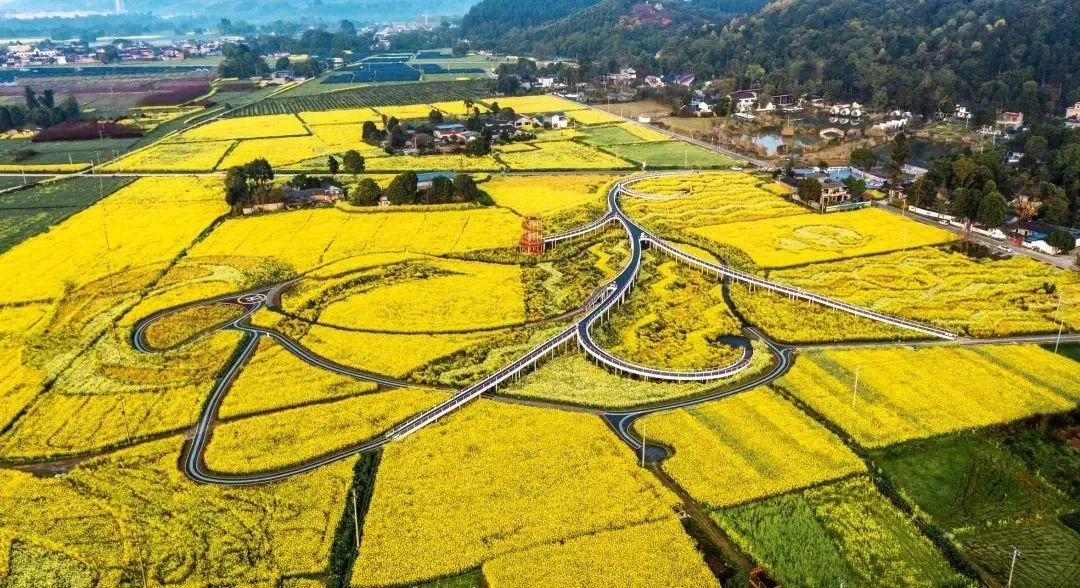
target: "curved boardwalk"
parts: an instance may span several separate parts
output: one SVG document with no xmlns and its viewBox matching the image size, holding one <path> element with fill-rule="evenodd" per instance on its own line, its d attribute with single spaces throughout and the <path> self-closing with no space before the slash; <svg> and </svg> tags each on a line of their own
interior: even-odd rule
<svg viewBox="0 0 1080 588">
<path fill-rule="evenodd" d="M 322 369 L 388 387 L 407 387 L 404 381 L 340 365 L 315 354 L 299 343 L 279 333 L 249 324 L 249 317 L 263 306 L 278 307 L 282 291 L 295 280 L 248 292 L 196 302 L 161 311 L 139 321 L 133 331 L 132 346 L 145 354 L 155 352 L 145 341 L 146 330 L 152 323 L 186 309 L 213 303 L 234 303 L 247 309 L 243 316 L 213 329 L 234 329 L 245 333 L 245 339 L 205 403 L 180 464 L 185 474 L 199 482 L 227 485 L 260 484 L 288 478 L 365 451 L 370 451 L 405 437 L 451 413 L 533 367 L 548 354 L 576 343 L 587 355 L 616 372 L 660 381 L 705 382 L 733 376 L 748 368 L 753 350 L 744 346 L 742 357 L 728 365 L 693 371 L 673 371 L 639 365 L 614 356 L 595 342 L 590 330 L 629 294 L 638 275 L 643 248 L 647 245 L 720 277 L 725 277 L 891 325 L 916 330 L 945 342 L 951 341 L 964 344 L 988 342 L 1046 342 L 1054 337 L 1021 337 L 990 340 L 959 339 L 947 331 L 879 313 L 731 269 L 690 255 L 646 231 L 624 214 L 619 205 L 620 196 L 661 198 L 630 190 L 628 186 L 643 179 L 672 173 L 664 172 L 635 176 L 618 182 L 608 191 L 608 213 L 592 223 L 545 238 L 545 247 L 591 233 L 617 221 L 625 230 L 631 253 L 628 263 L 613 280 L 597 288 L 578 311 L 582 315 L 571 325 L 503 367 L 438 404 L 404 420 L 374 438 L 303 463 L 269 472 L 238 475 L 214 473 L 206 468 L 204 456 L 221 401 L 254 352 L 260 337 L 270 337 L 301 359 Z M 775 380 L 789 370 L 796 347 L 779 345 L 751 327 L 748 333 L 764 342 L 775 360 L 772 370 L 744 383 L 708 394 L 625 411 L 586 411 L 601 414 L 620 438 L 637 451 L 643 444 L 629 432 L 633 422 L 644 415 L 685 407 L 729 396 Z M 1077 340 L 1080 336 L 1069 336 L 1062 340 Z M 558 406 L 554 403 L 536 402 L 540 405 Z M 908 341 L 903 344 L 930 344 Z"/>
</svg>

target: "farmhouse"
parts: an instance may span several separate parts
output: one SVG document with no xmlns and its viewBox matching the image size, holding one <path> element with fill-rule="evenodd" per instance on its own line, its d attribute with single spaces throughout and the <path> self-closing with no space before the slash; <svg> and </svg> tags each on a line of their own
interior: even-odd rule
<svg viewBox="0 0 1080 588">
<path fill-rule="evenodd" d="M 431 188 L 435 179 L 441 177 L 452 180 L 455 174 L 449 171 L 444 171 L 440 172 L 430 172 L 417 174 L 417 190 L 426 190 Z"/>
<path fill-rule="evenodd" d="M 1023 126 L 1024 116 L 1022 112 L 1004 112 L 998 119 L 997 124 L 1008 130 L 1018 130 Z"/>
<path fill-rule="evenodd" d="M 546 128 L 557 129 L 564 129 L 568 127 L 568 120 L 564 112 L 554 112 L 552 113 L 547 113 L 537 114 L 535 117 L 535 122 L 538 126 L 542 126 Z"/>
<path fill-rule="evenodd" d="M 740 90 L 727 95 L 735 112 L 743 113 L 754 110 L 756 106 L 758 96 L 756 91 L 750 90 Z"/>
<path fill-rule="evenodd" d="M 440 140 L 455 138 L 467 131 L 467 129 L 464 124 L 458 123 L 448 123 L 434 126 L 433 135 L 435 139 Z"/>
<path fill-rule="evenodd" d="M 299 189 L 286 185 L 283 189 L 283 195 L 282 200 L 285 208 L 295 208 L 313 206 L 328 206 L 341 200 L 344 196 L 344 191 L 338 186 L 331 184 L 323 187 L 304 189 Z"/>
<path fill-rule="evenodd" d="M 1080 102 L 1078 102 L 1073 105 L 1067 108 L 1065 117 L 1067 120 L 1080 121 Z"/>
</svg>

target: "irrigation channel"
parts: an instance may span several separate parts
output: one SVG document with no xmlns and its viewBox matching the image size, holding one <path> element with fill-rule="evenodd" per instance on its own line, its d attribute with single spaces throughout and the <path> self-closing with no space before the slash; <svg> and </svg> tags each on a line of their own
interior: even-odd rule
<svg viewBox="0 0 1080 588">
<path fill-rule="evenodd" d="M 1053 336 L 967 340 L 943 330 L 872 311 L 705 261 L 681 250 L 643 229 L 624 214 L 619 205 L 619 197 L 670 198 L 636 192 L 630 186 L 644 179 L 683 171 L 636 175 L 616 183 L 607 194 L 608 212 L 602 218 L 578 228 L 545 238 L 545 248 L 604 229 L 613 222 L 624 228 L 632 254 L 627 264 L 615 278 L 597 288 L 578 310 L 579 317 L 574 323 L 510 363 L 436 405 L 406 419 L 368 441 L 330 453 L 304 463 L 264 473 L 238 475 L 213 472 L 206 467 L 204 456 L 222 400 L 255 350 L 261 337 L 270 337 L 304 361 L 321 369 L 388 387 L 407 387 L 407 382 L 338 364 L 314 353 L 287 336 L 250 324 L 250 316 L 261 308 L 279 309 L 281 292 L 301 278 L 252 291 L 195 302 L 160 311 L 136 323 L 131 343 L 139 352 L 154 353 L 144 337 L 151 324 L 182 311 L 204 305 L 226 303 L 243 306 L 244 314 L 202 334 L 230 328 L 246 334 L 245 340 L 217 382 L 203 408 L 180 463 L 185 474 L 198 482 L 226 485 L 252 485 L 281 480 L 363 452 L 374 450 L 411 434 L 449 414 L 481 396 L 497 393 L 498 386 L 519 376 L 552 352 L 574 344 L 598 363 L 619 374 L 666 382 L 707 382 L 733 376 L 748 368 L 754 350 L 745 339 L 740 357 L 728 365 L 693 371 L 666 370 L 635 364 L 610 354 L 593 340 L 591 329 L 628 296 L 639 273 L 643 248 L 649 247 L 726 281 L 736 281 L 784 294 L 790 298 L 822 305 L 890 325 L 915 330 L 930 337 L 922 342 L 903 341 L 904 345 L 961 344 L 1053 341 Z M 745 391 L 780 378 L 790 367 L 796 347 L 777 344 L 753 327 L 746 328 L 746 335 L 761 341 L 774 357 L 769 372 L 715 392 L 635 409 L 610 411 L 572 407 L 555 402 L 522 401 L 527 404 L 580 410 L 600 415 L 635 452 L 650 453 L 651 460 L 663 457 L 664 449 L 648 445 L 643 452 L 642 439 L 630 430 L 635 420 L 653 413 L 692 406 Z M 1080 334 L 1062 340 L 1080 340 Z"/>
</svg>

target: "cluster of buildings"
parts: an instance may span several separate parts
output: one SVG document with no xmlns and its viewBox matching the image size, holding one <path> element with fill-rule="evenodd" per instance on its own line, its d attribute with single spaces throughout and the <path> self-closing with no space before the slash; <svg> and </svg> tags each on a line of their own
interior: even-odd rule
<svg viewBox="0 0 1080 588">
<path fill-rule="evenodd" d="M 154 44 L 141 41 L 130 41 L 88 45 L 77 42 L 44 41 L 39 43 L 19 42 L 8 45 L 0 63 L 0 67 L 21 68 L 56 65 L 81 64 L 99 64 L 117 61 L 161 61 L 182 60 L 188 57 L 221 55 L 222 41 L 208 41 L 186 40 L 161 44 Z"/>
<path fill-rule="evenodd" d="M 405 148 L 400 151 L 406 155 L 417 155 L 427 153 L 453 154 L 463 151 L 469 143 L 482 137 L 482 131 L 488 131 L 494 143 L 514 139 L 537 128 L 552 129 L 566 129 L 569 125 L 569 120 L 563 111 L 528 115 L 520 115 L 508 120 L 497 119 L 492 117 L 480 118 L 481 131 L 471 129 L 462 122 L 451 122 L 434 125 L 430 130 L 406 128 L 407 139 Z"/>
</svg>

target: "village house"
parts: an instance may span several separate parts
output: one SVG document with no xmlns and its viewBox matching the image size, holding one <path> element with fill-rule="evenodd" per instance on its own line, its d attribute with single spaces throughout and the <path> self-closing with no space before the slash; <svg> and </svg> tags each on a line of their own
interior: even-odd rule
<svg viewBox="0 0 1080 588">
<path fill-rule="evenodd" d="M 458 123 L 447 123 L 445 124 L 436 125 L 433 130 L 433 135 L 436 140 L 444 141 L 452 139 L 457 139 L 461 135 L 467 131 L 467 129 L 464 124 Z"/>
<path fill-rule="evenodd" d="M 330 184 L 321 187 L 306 189 L 300 189 L 287 185 L 282 189 L 282 203 L 287 209 L 317 206 L 330 206 L 344 198 L 344 190 L 336 185 Z"/>
<path fill-rule="evenodd" d="M 1018 130 L 1023 127 L 1024 117 L 1023 113 L 1019 112 L 1003 112 L 997 121 L 997 124 L 1003 127 L 1004 129 L 1012 131 Z"/>
<path fill-rule="evenodd" d="M 553 112 L 551 113 L 543 113 L 535 115 L 535 124 L 544 128 L 557 129 L 564 129 L 568 127 L 568 120 L 564 112 Z"/>
<path fill-rule="evenodd" d="M 691 109 L 696 116 L 712 116 L 714 113 L 713 106 L 702 100 L 692 100 L 690 105 Z"/>
<path fill-rule="evenodd" d="M 752 90 L 739 90 L 728 94 L 728 98 L 732 106 L 734 112 L 743 113 L 753 111 L 756 107 L 758 96 L 757 92 Z"/>
<path fill-rule="evenodd" d="M 1073 105 L 1067 108 L 1066 110 L 1065 119 L 1075 121 L 1080 121 L 1080 102 L 1078 102 Z"/>
</svg>

